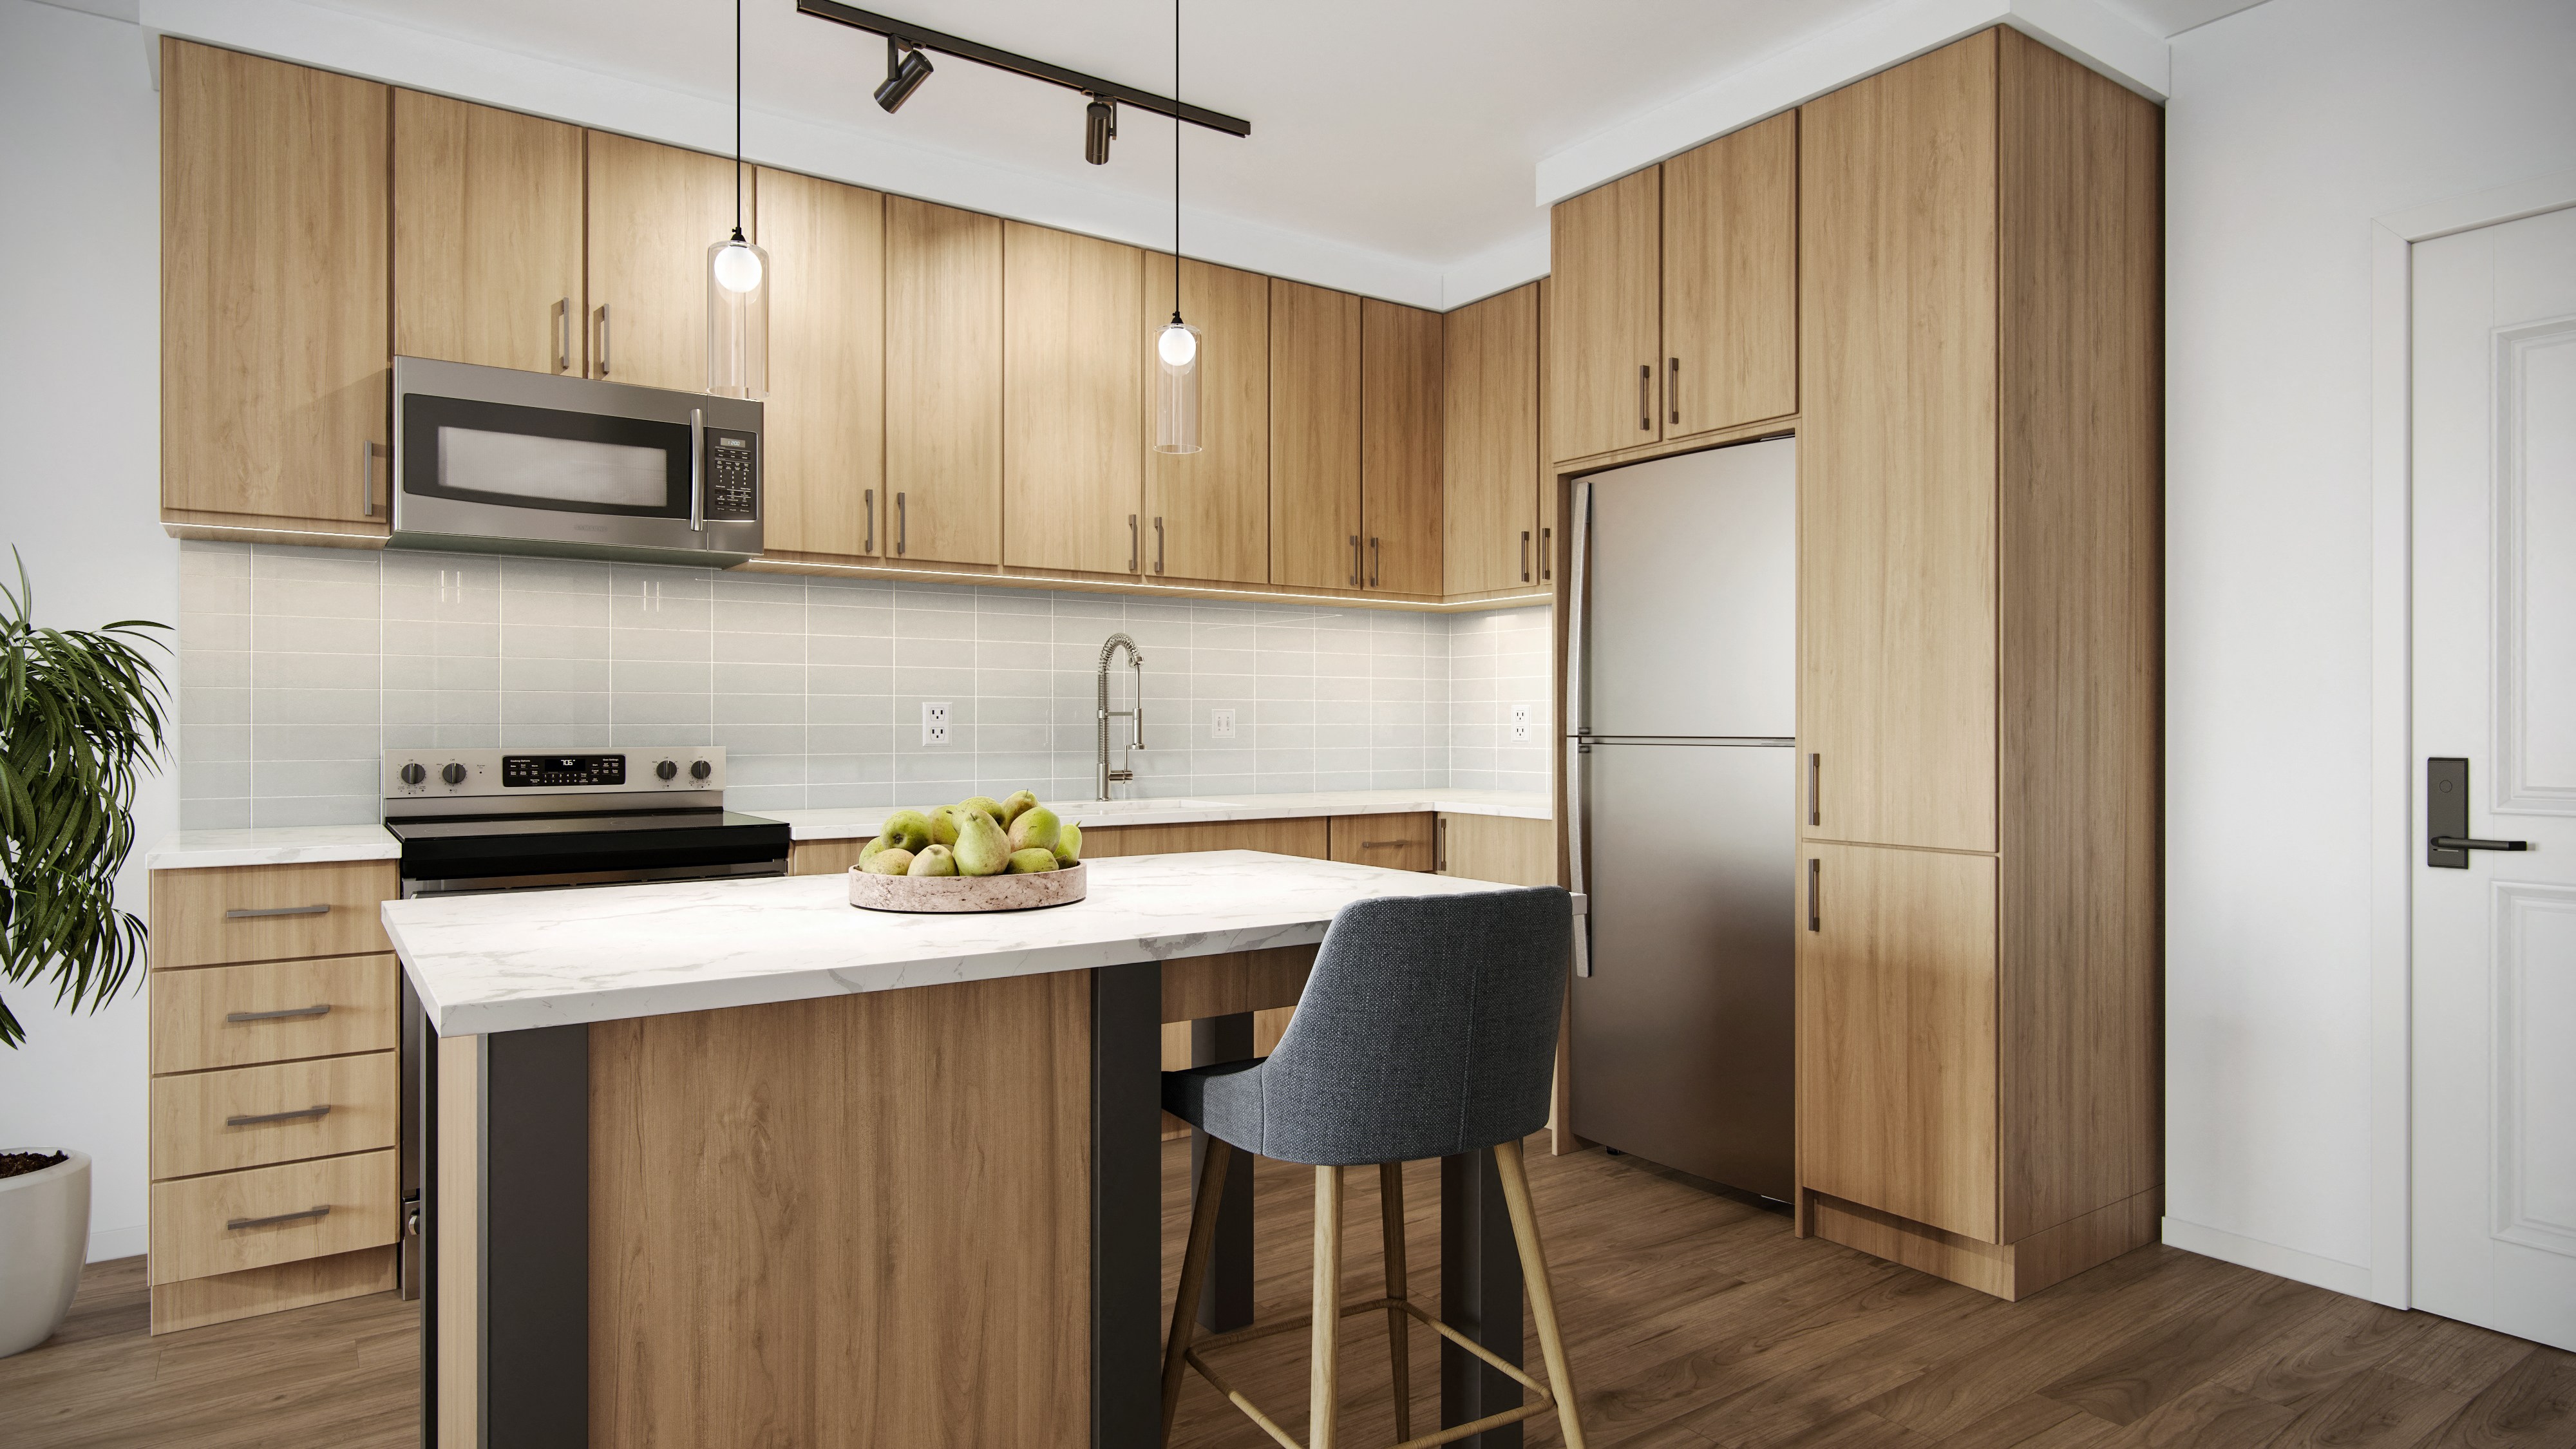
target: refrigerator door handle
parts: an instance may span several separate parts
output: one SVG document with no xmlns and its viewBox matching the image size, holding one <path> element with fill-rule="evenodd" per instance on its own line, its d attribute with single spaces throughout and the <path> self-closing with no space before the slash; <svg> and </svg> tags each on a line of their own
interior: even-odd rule
<svg viewBox="0 0 2576 1449">
<path fill-rule="evenodd" d="M 1569 575 L 1565 590 L 1567 618 L 1564 719 L 1571 734 L 1580 735 L 1590 731 L 1584 684 L 1586 663 L 1588 527 L 1593 485 L 1588 479 L 1575 482 L 1570 508 Z"/>
<path fill-rule="evenodd" d="M 1569 738 L 1566 743 L 1567 852 L 1569 889 L 1577 895 L 1586 893 L 1588 832 L 1583 785 L 1590 746 L 1578 738 Z M 1594 975 L 1590 949 L 1591 918 L 1588 912 L 1576 919 L 1573 937 L 1573 975 L 1586 978 Z"/>
</svg>

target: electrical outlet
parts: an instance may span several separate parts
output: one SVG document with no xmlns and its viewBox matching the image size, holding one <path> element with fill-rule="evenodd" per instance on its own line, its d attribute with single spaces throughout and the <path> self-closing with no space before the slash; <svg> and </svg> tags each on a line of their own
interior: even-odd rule
<svg viewBox="0 0 2576 1449">
<path fill-rule="evenodd" d="M 949 702 L 924 702 L 921 707 L 921 743 L 925 746 L 945 746 L 950 743 L 949 728 Z"/>
<path fill-rule="evenodd" d="M 1211 725 L 1212 737 L 1216 739 L 1230 739 L 1236 736 L 1236 711 L 1231 708 L 1211 709 Z"/>
<path fill-rule="evenodd" d="M 1516 742 L 1525 742 L 1531 739 L 1531 726 L 1532 708 L 1523 702 L 1510 706 L 1510 738 Z"/>
</svg>

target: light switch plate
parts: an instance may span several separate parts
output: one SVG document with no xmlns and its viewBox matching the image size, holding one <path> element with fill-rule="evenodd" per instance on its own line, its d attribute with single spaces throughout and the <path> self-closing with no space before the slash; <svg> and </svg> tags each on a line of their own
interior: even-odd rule
<svg viewBox="0 0 2576 1449">
<path fill-rule="evenodd" d="M 921 709 L 921 743 L 925 746 L 945 746 L 949 744 L 949 702 L 923 702 Z"/>
<path fill-rule="evenodd" d="M 1510 708 L 1510 738 L 1516 742 L 1525 742 L 1531 739 L 1531 706 L 1525 703 L 1515 703 Z"/>
<path fill-rule="evenodd" d="M 1236 711 L 1231 708 L 1211 709 L 1211 727 L 1212 737 L 1216 739 L 1230 739 L 1235 737 L 1236 729 Z"/>
</svg>

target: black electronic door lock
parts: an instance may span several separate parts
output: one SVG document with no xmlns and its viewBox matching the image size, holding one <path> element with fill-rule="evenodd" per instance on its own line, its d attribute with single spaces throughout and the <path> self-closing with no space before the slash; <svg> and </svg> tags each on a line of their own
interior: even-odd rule
<svg viewBox="0 0 2576 1449">
<path fill-rule="evenodd" d="M 2430 757 L 2427 762 L 2428 865 L 2437 868 L 2466 869 L 2470 863 L 2469 852 L 2477 850 L 2527 852 L 2530 843 L 2522 840 L 2488 840 L 2469 837 L 2470 779 L 2468 759 L 2453 757 Z"/>
</svg>

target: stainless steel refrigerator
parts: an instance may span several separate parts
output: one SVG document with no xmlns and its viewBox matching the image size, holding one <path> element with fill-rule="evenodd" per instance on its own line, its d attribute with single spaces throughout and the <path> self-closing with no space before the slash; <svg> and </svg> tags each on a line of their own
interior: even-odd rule
<svg viewBox="0 0 2576 1449">
<path fill-rule="evenodd" d="M 1590 897 L 1571 995 L 1572 1127 L 1579 1136 L 1723 1184 L 1787 1201 L 1792 1191 L 1792 1014 L 1795 811 L 1796 492 L 1794 442 L 1780 438 L 1643 463 L 1577 481 L 1566 739 L 1570 812 L 1578 828 L 1574 883 Z"/>
</svg>

